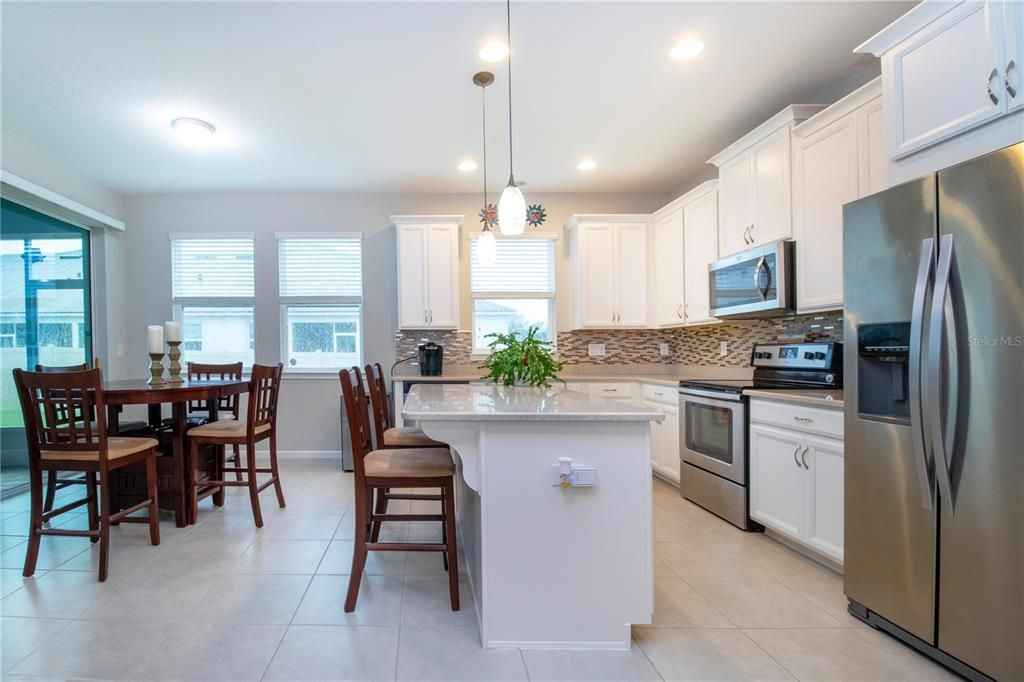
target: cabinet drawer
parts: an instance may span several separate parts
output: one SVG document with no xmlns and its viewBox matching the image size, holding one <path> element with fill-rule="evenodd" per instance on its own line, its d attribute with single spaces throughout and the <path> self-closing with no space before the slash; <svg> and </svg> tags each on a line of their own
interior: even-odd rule
<svg viewBox="0 0 1024 682">
<path fill-rule="evenodd" d="M 584 382 L 576 382 L 570 381 L 565 383 L 565 388 L 569 390 L 575 391 L 586 394 L 589 393 L 587 384 Z"/>
<path fill-rule="evenodd" d="M 759 399 L 750 400 L 750 421 L 769 424 L 789 429 L 793 429 L 842 438 L 844 418 L 843 411 L 839 410 L 820 408 L 778 401 Z"/>
<path fill-rule="evenodd" d="M 642 384 L 643 399 L 649 401 L 674 405 L 678 405 L 678 391 L 676 388 L 667 386 Z"/>
<path fill-rule="evenodd" d="M 632 383 L 624 382 L 604 383 L 606 382 L 594 382 L 589 384 L 589 395 L 610 398 L 627 398 L 631 399 L 634 395 Z"/>
</svg>

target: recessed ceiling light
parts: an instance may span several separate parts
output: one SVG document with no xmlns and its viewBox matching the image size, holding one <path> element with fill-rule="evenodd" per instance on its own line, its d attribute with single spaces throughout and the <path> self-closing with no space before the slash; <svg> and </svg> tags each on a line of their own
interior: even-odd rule
<svg viewBox="0 0 1024 682">
<path fill-rule="evenodd" d="M 477 169 L 477 163 L 471 159 L 467 159 L 462 161 L 458 164 L 458 170 L 462 172 L 469 172 Z"/>
<path fill-rule="evenodd" d="M 216 131 L 215 127 L 211 124 L 205 121 L 194 118 L 184 117 L 175 119 L 170 123 L 181 141 L 189 147 L 196 148 L 203 146 L 210 140 Z"/>
<path fill-rule="evenodd" d="M 479 57 L 486 62 L 499 62 L 505 59 L 509 53 L 509 49 L 505 44 L 498 41 L 490 41 L 483 46 L 479 51 Z"/>
<path fill-rule="evenodd" d="M 676 44 L 672 49 L 670 54 L 672 59 L 677 61 L 681 61 L 693 58 L 701 52 L 705 47 L 703 42 L 699 40 L 691 38 L 687 38 Z"/>
<path fill-rule="evenodd" d="M 576 166 L 578 170 L 583 171 L 589 171 L 595 169 L 597 165 L 593 159 L 587 158 L 580 161 Z"/>
</svg>

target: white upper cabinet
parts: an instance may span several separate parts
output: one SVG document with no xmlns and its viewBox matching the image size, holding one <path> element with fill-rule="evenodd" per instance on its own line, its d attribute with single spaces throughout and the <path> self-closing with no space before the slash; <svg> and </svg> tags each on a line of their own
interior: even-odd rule
<svg viewBox="0 0 1024 682">
<path fill-rule="evenodd" d="M 719 257 L 728 256 L 750 247 L 789 237 L 792 233 L 791 174 L 791 137 L 793 126 L 825 108 L 818 105 L 792 105 L 758 127 L 708 161 L 719 169 Z"/>
<path fill-rule="evenodd" d="M 701 324 L 716 321 L 710 314 L 708 265 L 718 259 L 718 202 L 717 181 L 710 181 L 694 191 L 699 193 L 693 201 L 685 205 L 683 211 L 685 253 L 684 258 L 685 283 L 683 316 L 687 324 Z"/>
<path fill-rule="evenodd" d="M 856 52 L 875 54 L 881 61 L 889 159 L 901 170 L 889 174 L 894 183 L 963 161 L 1024 139 L 1024 114 L 1007 121 L 1007 116 L 1024 106 L 1024 92 L 1021 92 L 1024 24 L 1024 9 L 1019 2 L 969 0 L 961 2 L 922 2 L 859 47 Z M 929 148 L 936 148 L 915 163 L 905 159 Z M 972 134 L 955 142 L 950 139 L 965 135 L 970 130 Z"/>
<path fill-rule="evenodd" d="M 570 245 L 573 273 L 573 306 L 574 328 L 638 328 L 648 326 L 647 307 L 648 252 L 647 248 L 649 215 L 585 215 L 571 217 L 566 226 L 570 233 Z"/>
<path fill-rule="evenodd" d="M 403 329 L 457 329 L 459 321 L 459 232 L 462 216 L 391 216 L 397 230 L 399 327 Z"/>
<path fill-rule="evenodd" d="M 665 215 L 655 218 L 653 224 L 652 245 L 652 263 L 654 278 L 652 313 L 654 325 L 663 327 L 684 324 L 684 318 L 684 222 L 684 213 L 680 207 Z"/>
<path fill-rule="evenodd" d="M 796 241 L 797 306 L 800 313 L 841 308 L 843 304 L 843 238 L 842 205 L 858 198 L 884 189 L 887 165 L 884 150 L 884 129 L 880 124 L 882 115 L 880 107 L 881 83 L 876 79 L 795 128 L 793 140 L 793 236 Z"/>
</svg>

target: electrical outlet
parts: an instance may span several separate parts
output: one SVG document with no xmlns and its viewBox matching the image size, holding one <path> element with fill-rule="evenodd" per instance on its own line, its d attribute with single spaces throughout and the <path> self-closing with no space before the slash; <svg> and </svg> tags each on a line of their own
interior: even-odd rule
<svg viewBox="0 0 1024 682">
<path fill-rule="evenodd" d="M 720 341 L 720 356 L 726 356 L 728 353 L 728 341 Z"/>
<path fill-rule="evenodd" d="M 659 350 L 661 356 L 669 356 L 670 354 L 669 343 L 660 343 Z"/>
<path fill-rule="evenodd" d="M 115 353 L 117 357 L 124 357 L 124 346 L 121 344 L 117 344 L 116 347 L 116 351 Z"/>
<path fill-rule="evenodd" d="M 605 348 L 605 344 L 601 343 L 589 343 L 588 346 L 588 357 L 604 357 L 606 354 Z"/>
</svg>

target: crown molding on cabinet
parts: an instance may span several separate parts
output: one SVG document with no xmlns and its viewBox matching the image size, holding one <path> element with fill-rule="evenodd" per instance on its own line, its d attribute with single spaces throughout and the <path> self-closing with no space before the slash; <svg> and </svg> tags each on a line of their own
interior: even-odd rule
<svg viewBox="0 0 1024 682">
<path fill-rule="evenodd" d="M 825 109 L 827 105 L 807 104 L 794 104 L 785 108 L 755 128 L 706 162 L 718 167 L 747 150 L 773 133 L 797 121 L 802 121 L 811 117 Z"/>
<path fill-rule="evenodd" d="M 462 225 L 465 215 L 392 215 L 390 219 L 393 225 L 439 224 L 455 224 Z"/>
<path fill-rule="evenodd" d="M 822 111 L 794 127 L 793 134 L 798 137 L 803 137 L 840 119 L 851 111 L 872 101 L 882 96 L 882 86 L 881 75 L 832 104 Z"/>
<path fill-rule="evenodd" d="M 651 219 L 651 214 L 577 214 L 569 217 L 565 224 L 565 229 L 573 229 L 581 223 L 649 223 Z"/>
<path fill-rule="evenodd" d="M 659 209 L 652 214 L 652 219 L 656 221 L 666 215 L 678 210 L 709 192 L 717 190 L 719 181 L 715 178 L 704 182 L 691 189 Z"/>
<path fill-rule="evenodd" d="M 961 3 L 944 0 L 925 0 L 897 19 L 853 50 L 854 53 L 869 54 L 879 57 L 897 45 L 908 37 L 916 33 Z"/>
</svg>

